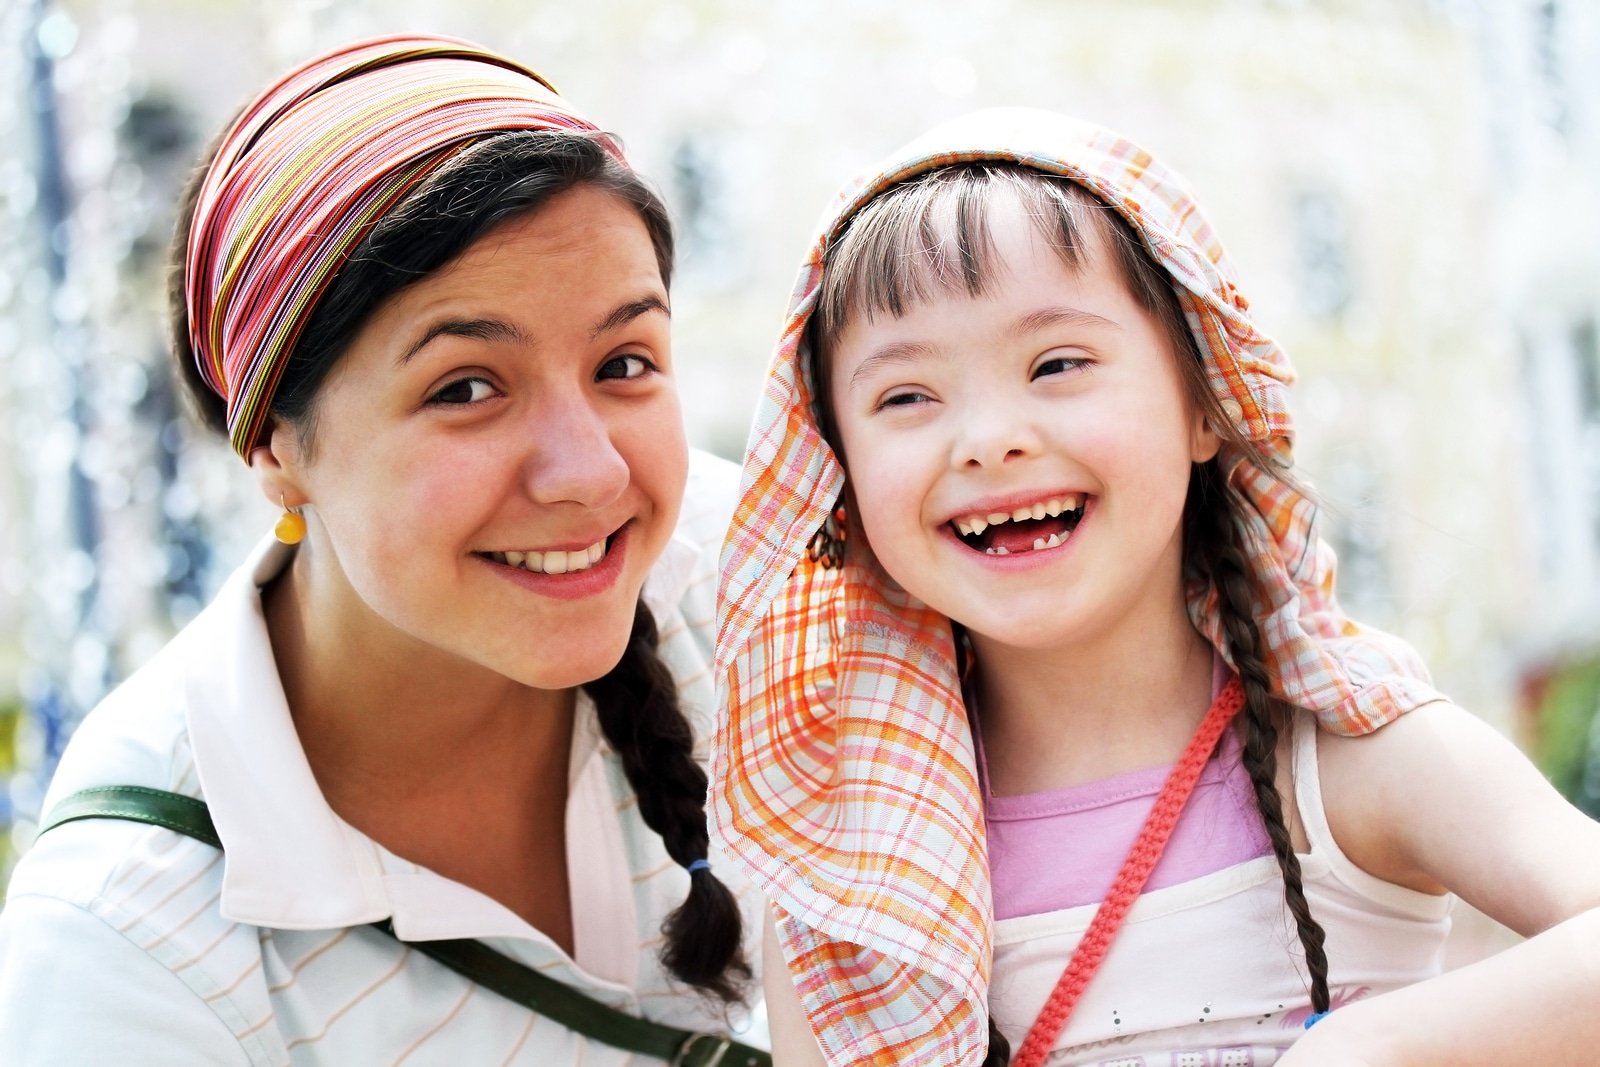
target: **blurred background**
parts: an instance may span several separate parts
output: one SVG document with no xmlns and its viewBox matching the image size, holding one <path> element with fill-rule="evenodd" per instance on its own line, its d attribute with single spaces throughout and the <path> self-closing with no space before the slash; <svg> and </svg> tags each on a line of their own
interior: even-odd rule
<svg viewBox="0 0 1600 1067">
<path fill-rule="evenodd" d="M 567 0 L 5 0 L 0 9 L 0 748 L 0 856 L 30 842 L 44 783 L 75 721 L 189 618 L 275 516 L 233 454 L 189 428 L 168 377 L 163 343 L 164 263 L 177 188 L 205 144 L 246 97 L 290 64 L 362 34 L 428 29 L 478 39 L 533 65 L 601 125 L 616 132 L 674 210 L 683 252 L 674 297 L 676 341 L 693 440 L 733 458 L 739 455 L 759 380 L 815 217 L 849 174 L 940 119 L 983 105 L 1030 104 L 1076 113 L 1134 137 L 1188 176 L 1239 265 L 1254 311 L 1298 363 L 1299 472 L 1321 490 L 1341 562 L 1341 594 L 1354 615 L 1415 642 L 1449 695 L 1514 736 L 1573 801 L 1600 816 L 1600 106 L 1600 5 L 1588 0 L 1038 0 L 920 3 L 903 0 Z"/>
</svg>

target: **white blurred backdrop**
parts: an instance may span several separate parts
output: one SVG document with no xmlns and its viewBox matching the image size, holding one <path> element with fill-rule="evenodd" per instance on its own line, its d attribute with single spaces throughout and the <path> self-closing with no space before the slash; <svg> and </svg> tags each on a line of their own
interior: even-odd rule
<svg viewBox="0 0 1600 1067">
<path fill-rule="evenodd" d="M 19 846 L 30 837 L 43 781 L 75 719 L 187 619 L 275 515 L 230 452 L 187 428 L 168 380 L 163 349 L 163 264 L 177 186 L 204 144 L 251 93 L 291 63 L 359 35 L 421 29 L 474 38 L 532 64 L 626 147 L 672 206 L 683 250 L 674 295 L 676 342 L 692 439 L 735 457 L 813 220 L 845 177 L 938 120 L 982 105 L 1025 104 L 1064 110 L 1118 129 L 1185 173 L 1241 268 L 1253 309 L 1298 363 L 1299 471 L 1321 490 L 1341 559 L 1341 592 L 1352 612 L 1419 645 L 1444 690 L 1525 743 L 1565 791 L 1600 814 L 1600 220 L 1600 6 L 1589 0 L 955 0 L 587 0 L 8 0 L 0 15 L 0 566 L 0 782 L 0 820 Z"/>
</svg>

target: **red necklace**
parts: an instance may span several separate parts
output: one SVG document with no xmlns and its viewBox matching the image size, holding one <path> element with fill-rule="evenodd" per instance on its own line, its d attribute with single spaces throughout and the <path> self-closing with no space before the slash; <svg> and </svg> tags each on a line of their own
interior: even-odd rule
<svg viewBox="0 0 1600 1067">
<path fill-rule="evenodd" d="M 1054 1041 L 1064 1029 L 1078 1001 L 1105 958 L 1115 936 L 1157 864 L 1185 806 L 1224 730 L 1244 706 L 1244 694 L 1237 676 L 1222 689 L 1170 773 L 1105 899 L 1100 903 L 1091 922 L 1044 1007 L 1012 1061 L 1012 1067 L 1042 1067 Z"/>
</svg>

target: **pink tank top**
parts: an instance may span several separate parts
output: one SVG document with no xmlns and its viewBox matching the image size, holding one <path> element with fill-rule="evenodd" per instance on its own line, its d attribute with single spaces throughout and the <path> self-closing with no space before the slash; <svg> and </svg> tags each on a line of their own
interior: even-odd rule
<svg viewBox="0 0 1600 1067">
<path fill-rule="evenodd" d="M 980 736 L 977 755 L 984 784 L 989 858 L 996 919 L 1045 914 L 1101 901 L 1111 885 L 1169 773 L 1168 766 L 1133 771 L 1095 782 L 1037 793 L 1000 797 L 990 796 Z M 1240 741 L 1230 730 L 1200 779 L 1146 888 L 1146 892 L 1192 880 L 1271 853 L 1271 844 L 1255 804 L 1253 786 L 1241 762 Z M 1231 675 L 1219 658 L 1213 680 L 1213 699 Z"/>
</svg>

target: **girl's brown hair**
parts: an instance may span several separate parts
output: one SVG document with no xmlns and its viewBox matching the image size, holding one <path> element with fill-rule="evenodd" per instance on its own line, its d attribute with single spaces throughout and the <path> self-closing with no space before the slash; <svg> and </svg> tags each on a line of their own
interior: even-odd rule
<svg viewBox="0 0 1600 1067">
<path fill-rule="evenodd" d="M 1236 430 L 1207 381 L 1202 354 L 1171 281 L 1122 216 L 1076 182 L 1015 164 L 991 162 L 946 167 L 919 175 L 885 191 L 857 212 L 827 251 L 817 307 L 808 326 L 810 370 L 817 396 L 817 421 L 824 438 L 843 460 L 829 389 L 829 352 L 849 322 L 860 316 L 901 315 L 916 304 L 949 293 L 985 295 L 995 276 L 995 252 L 987 221 L 987 209 L 998 195 L 1013 196 L 1071 271 L 1081 271 L 1096 237 L 1110 254 L 1128 291 L 1169 340 L 1188 399 L 1230 448 L 1241 450 L 1262 469 L 1277 472 L 1277 466 Z M 1192 467 L 1183 520 L 1184 577 L 1217 588 L 1227 645 L 1244 689 L 1243 759 L 1283 879 L 1285 899 L 1306 957 L 1313 1011 L 1325 1012 L 1329 1005 L 1324 931 L 1310 914 L 1277 783 L 1277 739 L 1292 710 L 1274 694 L 1262 651 L 1264 644 L 1254 609 L 1250 573 L 1234 510 L 1245 506 L 1227 485 L 1216 458 Z M 988 1067 L 1009 1063 L 1009 1046 L 991 1020 Z M 838 559 L 839 547 L 822 534 L 813 546 L 813 558 Z"/>
</svg>

